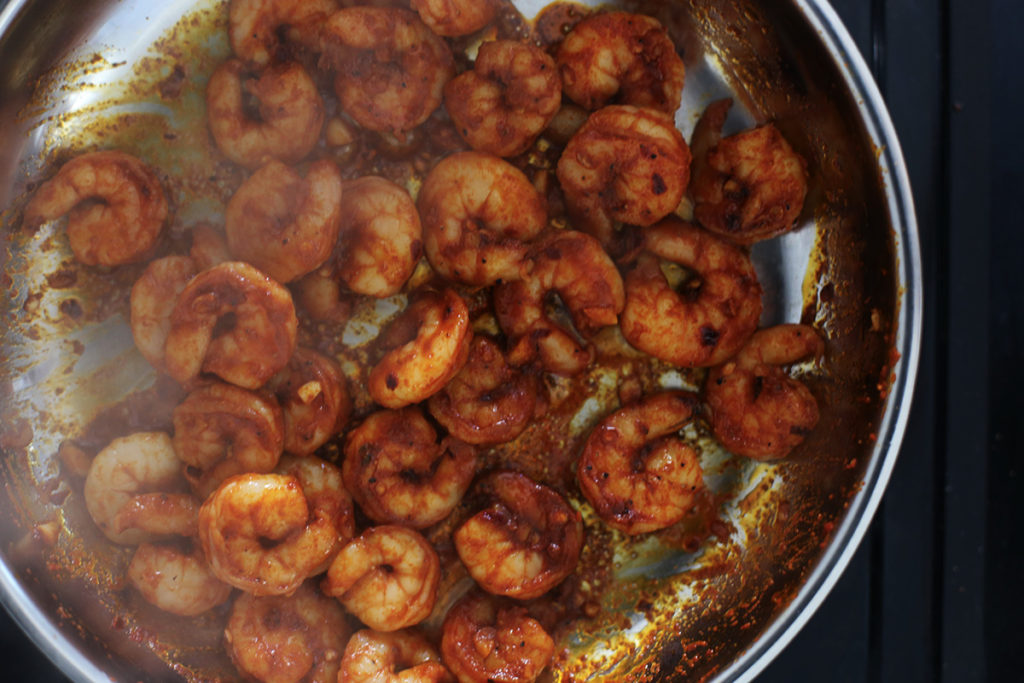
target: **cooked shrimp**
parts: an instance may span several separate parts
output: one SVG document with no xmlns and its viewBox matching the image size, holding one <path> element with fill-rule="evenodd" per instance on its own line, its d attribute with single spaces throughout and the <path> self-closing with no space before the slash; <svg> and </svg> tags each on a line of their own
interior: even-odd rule
<svg viewBox="0 0 1024 683">
<path fill-rule="evenodd" d="M 341 656 L 351 631 L 342 608 L 336 601 L 322 595 L 309 583 L 304 583 L 292 595 L 258 597 L 248 594 L 241 594 L 233 604 L 224 635 L 229 655 L 239 670 L 246 676 L 265 683 L 336 683 Z"/>
<path fill-rule="evenodd" d="M 469 145 L 475 149 L 502 157 L 511 157 L 525 152 L 556 115 L 561 105 L 561 84 L 554 61 L 546 52 L 532 45 L 506 40 L 498 40 L 481 44 L 472 70 L 464 72 L 449 82 L 444 88 L 445 106 L 458 132 Z"/>
<path fill-rule="evenodd" d="M 68 215 L 66 230 L 71 250 L 75 258 L 82 264 L 112 266 L 143 261 L 150 253 L 156 244 L 168 215 L 168 204 L 159 179 L 153 170 L 137 158 L 119 151 L 103 151 L 83 154 L 64 164 L 54 177 L 40 185 L 25 208 L 23 219 L 25 225 L 33 229 L 43 223 Z"/>
<path fill-rule="evenodd" d="M 138 548 L 127 568 L 127 576 L 130 582 L 148 602 L 167 612 L 182 616 L 194 616 L 205 612 L 227 601 L 233 588 L 215 577 L 198 548 L 186 550 L 176 545 L 142 543 Z"/>
<path fill-rule="evenodd" d="M 289 62 L 269 66 L 254 75 L 240 60 L 230 59 L 217 68 L 211 77 L 206 90 L 207 116 L 211 133 L 218 148 L 231 161 L 248 168 L 257 168 L 272 159 L 286 163 L 296 163 L 308 155 L 318 142 L 325 115 L 324 105 L 313 79 L 299 63 Z M 247 113 L 246 97 L 256 100 L 258 119 Z"/>
<path fill-rule="evenodd" d="M 520 263 L 528 248 L 526 242 L 536 236 L 547 224 L 547 204 L 522 171 L 493 155 L 470 151 L 453 154 L 440 161 L 425 178 L 418 198 L 426 255 L 434 269 L 446 279 L 469 285 L 489 285 L 500 280 L 518 278 Z"/>
<path fill-rule="evenodd" d="M 422 636 L 410 631 L 388 633 L 365 629 L 355 633 L 349 640 L 342 658 L 338 679 L 338 683 L 446 683 L 452 680 L 451 675 L 440 660 L 440 656 Z"/>
<path fill-rule="evenodd" d="M 272 473 L 266 474 L 251 473 L 235 476 L 225 481 L 204 503 L 199 513 L 199 538 L 213 573 L 223 581 L 255 595 L 281 595 L 291 593 L 309 576 L 319 570 L 339 542 L 339 531 L 331 514 L 339 512 L 336 505 L 321 505 L 323 498 L 319 493 L 308 500 L 302 482 L 296 476 Z"/>
<path fill-rule="evenodd" d="M 616 324 L 618 314 L 624 306 L 623 282 L 618 270 L 596 239 L 586 234 L 572 231 L 558 231 L 534 245 L 524 265 L 524 279 L 499 285 L 494 292 L 495 313 L 503 330 L 509 337 L 512 347 L 508 358 L 517 365 L 538 358 L 545 370 L 558 374 L 571 375 L 579 372 L 593 360 L 593 351 L 589 343 L 579 338 L 577 333 L 586 337 L 603 327 Z M 546 309 L 551 295 L 557 295 L 571 316 L 575 329 L 567 329 L 551 318 Z"/>
<path fill-rule="evenodd" d="M 487 477 L 477 485 L 474 493 L 484 501 L 484 507 L 455 531 L 453 538 L 457 553 L 472 577 L 486 591 L 525 600 L 537 597 L 547 592 L 575 570 L 582 549 L 583 531 L 581 517 L 557 492 L 515 472 L 498 472 Z"/>
<path fill-rule="evenodd" d="M 141 432 L 115 439 L 95 456 L 89 468 L 84 485 L 85 502 L 88 512 L 101 531 L 114 543 L 134 545 L 159 536 L 174 535 L 188 536 L 195 532 L 198 501 L 187 492 L 187 484 L 181 473 L 181 462 L 176 455 L 169 436 L 161 432 Z"/>
<path fill-rule="evenodd" d="M 229 8 L 229 35 L 232 48 L 237 57 L 262 66 L 270 63 L 278 51 L 280 30 L 284 27 L 297 27 L 321 21 L 338 9 L 336 0 L 231 0 Z"/>
<path fill-rule="evenodd" d="M 465 301 L 453 290 L 447 289 L 442 292 L 425 292 L 413 301 L 402 314 L 385 329 L 382 336 L 383 347 L 390 349 L 371 371 L 367 382 L 370 395 L 379 404 L 388 408 L 398 408 L 424 400 L 441 389 L 463 366 L 467 358 L 472 333 L 469 326 L 469 314 Z"/>
<path fill-rule="evenodd" d="M 370 528 L 344 546 L 332 562 L 322 586 L 324 592 L 339 599 L 347 610 L 373 630 L 392 632 L 419 623 L 429 615 L 434 605 L 440 578 L 439 558 L 430 543 L 417 532 L 401 526 L 379 526 Z"/>
<path fill-rule="evenodd" d="M 130 295 L 130 325 L 135 343 L 140 352 L 154 367 L 162 368 L 166 341 L 171 327 L 171 316 L 177 297 L 189 281 L 199 270 L 191 258 L 184 256 L 169 256 L 151 262 L 133 286 Z"/>
<path fill-rule="evenodd" d="M 725 99 L 711 104 L 698 122 L 693 135 L 693 182 L 694 216 L 701 225 L 738 243 L 747 244 L 773 237 L 793 229 L 803 207 L 807 192 L 806 160 L 795 152 L 776 127 L 770 123 L 723 139 L 720 133 L 732 100 Z"/>
<path fill-rule="evenodd" d="M 343 110 L 362 126 L 370 130 L 395 133 L 410 131 L 428 118 L 441 103 L 444 85 L 454 74 L 454 60 L 446 42 L 436 35 L 410 10 L 394 7 L 360 7 L 343 8 L 331 15 L 313 34 L 313 47 L 322 53 L 321 61 L 336 72 L 334 87 Z"/>
<path fill-rule="evenodd" d="M 781 325 L 759 330 L 732 360 L 711 369 L 706 380 L 705 393 L 712 430 L 719 442 L 733 453 L 760 460 L 781 459 L 803 441 L 804 437 L 813 430 L 820 418 L 815 398 L 803 383 L 787 375 L 780 366 L 795 362 L 808 357 L 820 358 L 824 352 L 824 342 L 813 328 L 803 325 Z"/>
<path fill-rule="evenodd" d="M 333 464 L 314 456 L 297 457 L 285 454 L 275 469 L 275 473 L 294 477 L 299 481 L 304 495 L 310 507 L 310 518 L 305 532 L 317 542 L 309 547 L 322 558 L 309 575 L 318 574 L 326 571 L 329 561 L 340 547 L 355 535 L 354 505 L 348 492 L 345 488 L 341 470 Z"/>
<path fill-rule="evenodd" d="M 679 366 L 704 367 L 720 363 L 734 355 L 756 330 L 762 309 L 761 288 L 749 256 L 745 252 L 710 233 L 672 216 L 645 230 L 643 236 L 644 251 L 637 258 L 635 267 L 626 274 L 626 303 L 620 321 L 621 332 L 630 344 L 658 358 Z M 662 261 L 680 265 L 691 271 L 694 275 L 678 289 L 673 287 L 662 268 Z"/>
<path fill-rule="evenodd" d="M 284 451 L 298 455 L 309 455 L 313 453 L 339 432 L 351 413 L 352 406 L 344 376 L 337 362 L 330 358 L 310 349 L 298 348 L 284 369 L 268 382 L 267 388 L 274 393 L 283 410 L 284 422 Z"/>
<path fill-rule="evenodd" d="M 422 231 L 420 219 L 414 202 L 405 189 L 381 177 L 367 176 L 348 182 L 345 187 L 342 205 L 342 225 L 333 263 L 334 273 L 352 292 L 382 298 L 397 294 L 412 274 L 422 254 Z"/>
<path fill-rule="evenodd" d="M 468 443 L 482 445 L 503 443 L 513 440 L 526 428 L 536 409 L 539 389 L 537 376 L 512 367 L 508 363 L 498 344 L 484 336 L 476 335 L 472 341 L 467 362 L 440 392 L 429 398 L 428 405 L 431 414 L 455 437 Z"/>
<path fill-rule="evenodd" d="M 412 8 L 418 13 L 421 20 L 437 35 L 451 37 L 471 34 L 483 28 L 496 17 L 498 9 L 498 0 L 411 0 Z"/>
<path fill-rule="evenodd" d="M 538 621 L 532 618 L 524 607 L 478 593 L 469 593 L 450 609 L 444 621 L 441 649 L 444 662 L 461 683 L 529 683 L 536 680 L 552 659 L 555 648 L 554 642 Z"/>
<path fill-rule="evenodd" d="M 226 262 L 195 275 L 179 295 L 171 319 L 171 326 L 165 346 L 165 365 L 170 376 L 182 383 L 192 382 L 202 372 L 214 374 L 233 384 L 250 389 L 258 388 L 285 366 L 295 349 L 298 322 L 289 290 L 245 262 Z"/>
<path fill-rule="evenodd" d="M 233 260 L 227 246 L 226 237 L 218 230 L 208 223 L 200 222 L 192 228 L 192 242 L 189 252 L 189 256 L 200 271 L 205 270 L 224 262 Z"/>
<path fill-rule="evenodd" d="M 588 17 L 574 27 L 559 46 L 556 57 L 565 93 L 569 98 L 587 109 L 596 110 L 608 104 L 624 104 L 656 109 L 672 115 L 679 107 L 685 78 L 685 67 L 665 29 L 652 17 L 622 12 L 607 12 Z"/>
<path fill-rule="evenodd" d="M 345 484 L 367 516 L 380 523 L 393 523 L 418 528 L 425 528 L 446 518 L 462 498 L 475 473 L 476 453 L 472 446 L 450 437 L 439 440 L 436 432 L 417 406 L 399 410 L 384 410 L 371 414 L 364 422 L 349 433 L 344 449 L 345 458 L 343 468 Z"/>
<path fill-rule="evenodd" d="M 226 237 L 229 248 L 235 258 L 250 263 L 281 283 L 289 282 L 318 268 L 332 252 L 340 230 L 342 194 L 342 178 L 338 167 L 330 160 L 317 160 L 310 165 L 304 178 L 287 166 L 277 161 L 271 161 L 254 172 L 238 189 L 227 204 L 225 218 Z"/>
<path fill-rule="evenodd" d="M 577 465 L 577 476 L 581 491 L 607 524 L 628 534 L 641 534 L 664 528 L 682 520 L 694 504 L 697 491 L 704 486 L 697 453 L 677 436 L 676 432 L 692 418 L 698 400 L 696 395 L 681 391 L 668 391 L 648 396 L 615 412 L 601 421 L 589 435 Z"/>
<path fill-rule="evenodd" d="M 191 391 L 173 411 L 174 445 L 179 457 L 186 464 L 185 473 L 197 493 L 204 498 L 230 476 L 250 472 L 269 472 L 276 466 L 282 451 L 284 440 L 284 422 L 281 409 L 272 397 L 220 382 L 213 382 Z"/>
<path fill-rule="evenodd" d="M 651 225 L 675 210 L 679 204 L 689 181 L 690 151 L 670 116 L 659 111 L 622 105 L 606 107 L 593 113 L 568 143 L 558 162 L 557 175 L 563 189 L 569 215 L 575 227 L 596 236 L 606 247 L 614 241 L 620 223 L 642 226 Z"/>
</svg>

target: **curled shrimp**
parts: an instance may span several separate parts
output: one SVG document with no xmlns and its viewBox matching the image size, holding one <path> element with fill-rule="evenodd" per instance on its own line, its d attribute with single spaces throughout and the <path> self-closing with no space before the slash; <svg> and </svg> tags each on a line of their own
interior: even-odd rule
<svg viewBox="0 0 1024 683">
<path fill-rule="evenodd" d="M 390 349 L 370 372 L 367 384 L 370 395 L 379 404 L 388 408 L 400 408 L 427 398 L 441 389 L 459 370 L 466 361 L 472 335 L 466 303 L 454 290 L 447 289 L 442 292 L 425 292 L 413 301 L 402 314 L 385 329 L 382 336 L 383 347 Z"/>
<path fill-rule="evenodd" d="M 310 509 L 310 518 L 305 532 L 314 539 L 310 552 L 318 555 L 322 559 L 309 574 L 313 575 L 326 571 L 329 561 L 340 547 L 355 535 L 354 504 L 344 485 L 342 472 L 338 467 L 317 457 L 311 456 L 298 457 L 286 454 L 279 461 L 274 473 L 293 477 L 299 482 Z"/>
<path fill-rule="evenodd" d="M 246 676 L 265 683 L 336 683 L 342 653 L 351 632 L 343 610 L 338 602 L 323 595 L 307 581 L 289 596 L 256 596 L 249 594 L 241 594 L 233 604 L 224 633 L 228 653 L 236 666 Z"/>
<path fill-rule="evenodd" d="M 41 184 L 25 207 L 23 219 L 25 225 L 32 229 L 45 222 L 68 215 L 66 231 L 72 253 L 79 262 L 88 265 L 113 266 L 143 261 L 155 246 L 168 215 L 168 204 L 159 179 L 153 170 L 138 158 L 119 151 L 101 151 L 83 154 L 65 163 L 54 177 Z"/>
<path fill-rule="evenodd" d="M 669 115 L 655 110 L 623 105 L 612 105 L 594 112 L 570 140 L 558 161 L 557 175 L 564 193 L 568 212 L 574 226 L 595 236 L 606 246 L 612 244 L 620 223 L 641 226 L 651 225 L 676 210 L 689 181 L 691 156 L 685 141 Z"/>
<path fill-rule="evenodd" d="M 323 53 L 320 60 L 336 72 L 334 87 L 343 110 L 364 128 L 376 131 L 402 133 L 411 130 L 427 119 L 442 102 L 444 84 L 454 75 L 454 62 L 447 44 L 430 30 L 412 11 L 403 8 L 361 6 L 342 9 L 334 13 L 314 32 L 313 47 Z"/>
<path fill-rule="evenodd" d="M 760 460 L 769 460 L 785 457 L 813 430 L 820 418 L 815 398 L 803 383 L 787 375 L 780 366 L 795 362 L 808 357 L 820 358 L 824 351 L 824 342 L 814 329 L 808 326 L 789 324 L 758 330 L 732 360 L 711 369 L 705 382 L 705 393 L 712 431 L 723 447 L 736 454 Z"/>
<path fill-rule="evenodd" d="M 217 68 L 211 77 L 206 90 L 207 116 L 210 130 L 217 146 L 228 159 L 247 168 L 256 168 L 273 159 L 286 163 L 296 163 L 308 155 L 318 142 L 325 115 L 324 105 L 313 79 L 299 63 L 291 62 L 271 65 L 254 74 L 240 60 L 230 59 Z M 247 112 L 246 97 L 256 99 L 259 118 L 252 118 Z"/>
<path fill-rule="evenodd" d="M 84 496 L 88 512 L 101 531 L 114 543 L 133 545 L 161 536 L 194 535 L 199 502 L 187 492 L 187 485 L 181 473 L 181 463 L 176 454 L 169 436 L 161 432 L 140 432 L 115 439 L 97 454 L 90 465 L 84 484 Z"/>
<path fill-rule="evenodd" d="M 391 632 L 414 625 L 424 620 L 433 610 L 440 578 L 440 567 L 438 555 L 428 541 L 416 531 L 404 527 L 387 525 L 369 528 L 342 548 L 331 564 L 322 585 L 323 592 L 339 599 L 348 611 L 373 630 Z"/>
<path fill-rule="evenodd" d="M 422 636 L 411 631 L 393 632 L 389 633 L 365 629 L 357 632 L 350 638 L 343 654 L 337 683 L 447 683 L 452 680 L 451 675 L 441 661 L 438 653 Z"/>
<path fill-rule="evenodd" d="M 342 180 L 338 167 L 330 160 L 317 160 L 310 165 L 304 178 L 281 162 L 272 161 L 261 167 L 245 180 L 228 202 L 225 217 L 227 243 L 232 255 L 257 267 L 279 283 L 289 282 L 318 268 L 331 254 L 338 236 L 341 218 Z"/>
<path fill-rule="evenodd" d="M 459 134 L 474 149 L 503 157 L 511 157 L 525 152 L 556 115 L 561 105 L 561 84 L 554 61 L 547 53 L 535 46 L 508 40 L 498 40 L 481 44 L 472 70 L 464 72 L 446 84 L 444 90 L 445 106 Z"/>
<path fill-rule="evenodd" d="M 554 654 L 555 643 L 539 622 L 532 618 L 524 607 L 477 592 L 465 596 L 450 609 L 444 620 L 441 647 L 443 661 L 461 683 L 529 683 L 537 679 L 550 662 Z"/>
<path fill-rule="evenodd" d="M 182 616 L 197 616 L 227 601 L 231 594 L 232 587 L 218 579 L 212 572 L 198 548 L 184 549 L 177 545 L 142 543 L 137 549 L 127 568 L 127 576 L 130 582 L 148 602 L 167 612 Z"/>
<path fill-rule="evenodd" d="M 437 35 L 451 37 L 471 34 L 483 28 L 496 17 L 498 9 L 498 0 L 411 0 L 412 7 L 418 14 L 421 20 Z"/>
<path fill-rule="evenodd" d="M 580 515 L 555 491 L 515 472 L 497 472 L 482 480 L 474 492 L 484 503 L 483 508 L 459 527 L 453 535 L 456 552 L 474 580 L 486 591 L 523 600 L 539 597 L 559 583 L 576 569 L 583 542 L 583 529 Z"/>
<path fill-rule="evenodd" d="M 596 239 L 584 233 L 572 231 L 558 231 L 535 243 L 525 262 L 522 279 L 498 285 L 494 293 L 494 305 L 498 321 L 512 344 L 509 359 L 517 365 L 538 358 L 546 371 L 570 376 L 581 371 L 593 360 L 593 348 L 576 334 L 588 336 L 603 327 L 616 324 L 624 303 L 623 281 L 614 264 Z M 556 322 L 547 310 L 551 295 L 558 295 L 571 317 L 575 330 Z"/>
<path fill-rule="evenodd" d="M 692 418 L 697 401 L 697 395 L 682 391 L 668 391 L 648 396 L 615 412 L 601 421 L 589 435 L 577 465 L 577 476 L 581 491 L 607 524 L 627 534 L 642 534 L 667 527 L 682 520 L 694 504 L 697 491 L 704 486 L 697 454 L 677 436 L 676 432 Z"/>
<path fill-rule="evenodd" d="M 188 256 L 168 256 L 151 262 L 133 286 L 130 295 L 130 325 L 136 346 L 144 357 L 155 367 L 159 368 L 163 366 L 165 344 L 171 327 L 171 317 L 177 297 L 189 281 L 198 271 L 195 261 Z"/>
<path fill-rule="evenodd" d="M 226 262 L 197 274 L 179 294 L 171 318 L 171 325 L 165 346 L 165 365 L 170 376 L 182 383 L 192 382 L 203 372 L 214 374 L 231 383 L 249 389 L 258 388 L 285 366 L 295 349 L 298 323 L 291 295 L 287 289 L 252 266 L 243 262 Z"/>
<path fill-rule="evenodd" d="M 749 256 L 745 252 L 710 233 L 672 216 L 645 230 L 643 236 L 644 251 L 638 256 L 635 266 L 626 275 L 626 304 L 620 319 L 620 327 L 625 338 L 635 347 L 658 358 L 679 366 L 704 367 L 718 364 L 735 354 L 756 330 L 762 309 L 761 288 Z M 662 268 L 662 262 L 681 265 L 694 275 L 680 287 L 674 289 Z"/>
<path fill-rule="evenodd" d="M 185 473 L 197 494 L 205 498 L 228 477 L 248 472 L 269 472 L 276 466 L 282 451 L 284 440 L 284 425 L 282 411 L 274 399 L 266 395 L 219 382 L 213 382 L 193 390 L 173 411 L 174 448 L 186 466 Z"/>
<path fill-rule="evenodd" d="M 228 479 L 205 501 L 199 513 L 199 537 L 214 574 L 223 581 L 255 595 L 281 595 L 291 593 L 309 576 L 319 571 L 342 539 L 340 528 L 351 527 L 351 509 L 345 510 L 344 502 L 349 496 L 321 491 L 322 480 L 302 481 L 310 472 L 293 466 L 288 474 L 243 474 Z M 340 487 L 340 474 L 335 471 L 327 475 Z M 335 469 L 326 463 L 317 463 L 319 470 Z M 306 484 L 310 484 L 310 495 L 305 494 Z"/>
<path fill-rule="evenodd" d="M 411 407 L 400 410 L 386 410 L 373 413 L 348 434 L 344 450 L 343 472 L 346 486 L 368 517 L 378 522 L 401 524 L 415 528 L 425 528 L 446 518 L 462 498 L 476 471 L 476 454 L 473 447 L 450 437 L 440 439 L 419 408 Z"/>
<path fill-rule="evenodd" d="M 471 151 L 453 154 L 440 161 L 428 174 L 419 193 L 418 206 L 423 225 L 423 233 L 426 256 L 435 270 L 446 279 L 469 285 L 489 285 L 502 279 L 517 279 L 520 263 L 528 248 L 526 242 L 536 236 L 547 224 L 547 204 L 522 171 L 493 155 Z"/>
<path fill-rule="evenodd" d="M 283 410 L 284 426 L 284 450 L 295 455 L 310 455 L 338 433 L 349 417 L 352 407 L 344 376 L 336 361 L 310 349 L 298 348 L 284 369 L 269 381 L 267 387 L 276 397 Z"/>
<path fill-rule="evenodd" d="M 470 444 L 483 445 L 503 443 L 513 440 L 525 429 L 536 410 L 539 388 L 536 375 L 511 367 L 497 344 L 483 335 L 473 337 L 467 362 L 442 390 L 428 399 L 430 413 L 455 437 Z"/>
<path fill-rule="evenodd" d="M 770 123 L 723 139 L 720 133 L 732 101 L 727 99 L 711 104 L 698 122 L 693 135 L 693 184 L 691 190 L 695 204 L 694 216 L 701 225 L 738 243 L 747 244 L 773 237 L 793 229 L 803 207 L 807 192 L 806 160 L 795 152 L 776 127 Z"/>
<path fill-rule="evenodd" d="M 258 65 L 267 65 L 278 54 L 280 30 L 285 27 L 300 27 L 321 21 L 337 9 L 336 0 L 231 0 L 229 8 L 229 36 L 232 48 L 237 57 Z"/>
<path fill-rule="evenodd" d="M 679 108 L 685 77 L 685 67 L 665 29 L 652 17 L 622 12 L 609 12 L 591 16 L 576 25 L 559 46 L 556 57 L 564 91 L 569 98 L 587 109 L 596 110 L 608 104 L 624 104 L 650 108 L 672 114 Z"/>
</svg>

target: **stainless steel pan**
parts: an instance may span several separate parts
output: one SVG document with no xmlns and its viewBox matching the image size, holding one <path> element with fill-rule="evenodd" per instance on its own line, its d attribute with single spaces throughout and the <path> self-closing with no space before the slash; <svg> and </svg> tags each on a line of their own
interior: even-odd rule
<svg viewBox="0 0 1024 683">
<path fill-rule="evenodd" d="M 908 414 L 921 334 L 921 273 L 912 201 L 899 145 L 877 89 L 848 34 L 825 0 L 682 0 L 621 3 L 657 15 L 682 47 L 689 74 L 677 123 L 688 138 L 702 108 L 723 94 L 735 97 L 731 129 L 773 119 L 808 161 L 812 188 L 800 230 L 753 249 L 765 293 L 764 324 L 805 320 L 828 336 L 826 372 L 808 378 L 823 407 L 821 424 L 790 461 L 768 466 L 725 457 L 697 430 L 710 485 L 721 499 L 719 535 L 690 551 L 624 540 L 600 616 L 563 637 L 566 653 L 551 679 L 580 680 L 593 673 L 611 680 L 749 679 L 756 675 L 806 622 L 839 577 L 871 520 L 894 463 Z M 73 680 L 233 676 L 220 647 L 223 614 L 188 622 L 166 621 L 135 599 L 121 579 L 125 556 L 103 542 L 85 514 L 70 460 L 57 457 L 62 441 L 81 436 L 103 408 L 139 390 L 154 393 L 154 373 L 135 351 L 127 327 L 124 298 L 132 273 L 74 267 L 58 229 L 28 233 L 20 224 L 20 208 L 36 183 L 73 152 L 97 147 L 135 150 L 171 177 L 177 225 L 216 213 L 230 181 L 194 186 L 178 181 L 210 163 L 203 149 L 202 88 L 215 63 L 227 56 L 224 3 L 213 0 L 176 0 L 155 4 L 141 0 L 9 0 L 0 12 L 0 201 L 0 258 L 5 284 L 0 364 L 0 445 L 3 451 L 0 593 L 8 611 Z M 544 3 L 524 0 L 516 4 L 531 17 Z M 106 413 L 104 425 L 117 425 L 117 415 Z M 687 384 L 689 376 L 665 379 Z"/>
</svg>

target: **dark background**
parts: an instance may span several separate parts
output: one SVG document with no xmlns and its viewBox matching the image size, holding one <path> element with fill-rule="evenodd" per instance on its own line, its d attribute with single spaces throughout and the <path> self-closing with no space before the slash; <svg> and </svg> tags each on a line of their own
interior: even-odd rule
<svg viewBox="0 0 1024 683">
<path fill-rule="evenodd" d="M 871 68 L 887 102 L 904 151 L 914 192 L 922 248 L 925 304 L 923 348 L 912 414 L 902 450 L 885 498 L 864 541 L 832 593 L 794 641 L 757 680 L 765 682 L 824 681 L 835 683 L 941 681 L 1024 680 L 1020 658 L 1024 650 L 1024 514 L 1018 506 L 1022 465 L 1021 366 L 1024 362 L 1024 218 L 1024 132 L 1021 125 L 1024 109 L 1024 0 L 831 0 Z M 0 609 L 0 658 L 4 680 L 65 681 Z"/>
</svg>

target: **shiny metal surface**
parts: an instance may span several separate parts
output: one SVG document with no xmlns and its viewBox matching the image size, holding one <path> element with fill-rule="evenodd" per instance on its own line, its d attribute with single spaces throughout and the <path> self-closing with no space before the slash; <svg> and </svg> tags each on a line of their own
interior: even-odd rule
<svg viewBox="0 0 1024 683">
<path fill-rule="evenodd" d="M 677 123 L 687 139 L 703 106 L 725 94 L 738 99 L 725 132 L 773 119 L 818 171 L 800 230 L 756 247 L 753 254 L 765 292 L 764 325 L 808 319 L 828 331 L 835 352 L 828 393 L 836 404 L 822 412 L 835 419 L 792 466 L 737 463 L 707 443 L 703 457 L 711 488 L 728 497 L 721 515 L 736 527 L 727 540 L 691 553 L 624 545 L 616 589 L 608 599 L 630 622 L 610 619 L 573 640 L 569 673 L 670 679 L 710 674 L 713 680 L 750 680 L 778 653 L 813 613 L 845 567 L 883 494 L 907 419 L 918 356 L 922 291 L 916 227 L 904 164 L 885 107 L 862 59 L 826 1 L 691 0 L 677 3 L 638 3 L 660 18 L 682 45 L 689 72 Z M 215 27 L 219 2 L 30 2 L 9 2 L 0 14 L 0 128 L 0 206 L 12 207 L 2 215 L 2 268 L 12 284 L 4 310 L 0 410 L 8 422 L 23 420 L 32 428 L 28 445 L 3 440 L 8 497 L 0 503 L 12 524 L 0 529 L 0 589 L 4 603 L 45 652 L 74 680 L 128 680 L 168 674 L 164 662 L 198 657 L 197 671 L 211 665 L 200 641 L 218 637 L 217 624 L 204 622 L 192 635 L 172 627 L 157 647 L 150 628 L 128 632 L 111 616 L 124 608 L 114 556 L 90 550 L 98 540 L 71 485 L 62 479 L 56 454 L 62 440 L 95 416 L 101 406 L 152 384 L 154 373 L 135 351 L 123 314 L 69 321 L 59 306 L 69 296 L 92 301 L 101 284 L 86 277 L 60 290 L 46 285 L 68 256 L 52 226 L 31 236 L 19 231 L 18 208 L 35 183 L 70 147 L 123 145 L 144 150 L 172 174 L 207 160 L 174 157 L 172 145 L 138 138 L 103 123 L 110 115 L 143 117 L 159 130 L 184 130 L 203 123 L 197 102 L 169 103 L 129 85 L 141 79 L 151 86 L 177 59 L 165 43 L 195 37 L 175 28 L 185 13 L 211 12 L 200 24 Z M 229 52 L 222 33 L 194 43 L 188 58 L 198 93 L 209 66 Z M 64 535 L 55 552 L 25 553 L 34 525 L 56 519 Z M 839 403 L 860 398 L 866 377 L 890 388 L 865 413 L 841 414 Z M 219 217 L 218 201 L 198 190 L 179 209 L 179 220 Z M 753 566 L 775 556 L 763 548 L 793 542 L 796 566 L 779 573 Z M 646 591 L 632 586 L 643 582 L 661 595 L 654 617 L 632 607 Z M 815 525 L 776 524 L 780 499 Z M 750 607 L 733 625 L 717 626 L 723 605 Z M 63 582 L 83 574 L 65 568 L 83 562 L 98 564 L 83 584 Z M 840 290 L 833 304 L 820 295 L 828 282 Z M 544 4 L 532 1 L 516 3 L 528 17 Z M 691 378 L 667 375 L 662 383 L 688 386 Z M 886 339 L 871 336 L 876 310 Z M 141 76 L 134 66 L 150 59 L 153 73 Z M 678 643 L 705 642 L 691 654 Z M 901 357 L 892 367 L 890 349 Z"/>
</svg>

